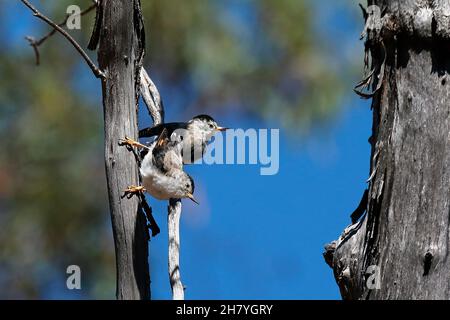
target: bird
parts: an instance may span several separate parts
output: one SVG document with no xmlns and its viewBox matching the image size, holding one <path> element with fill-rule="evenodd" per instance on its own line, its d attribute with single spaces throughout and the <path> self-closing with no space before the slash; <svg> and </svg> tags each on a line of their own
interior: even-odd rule
<svg viewBox="0 0 450 320">
<path fill-rule="evenodd" d="M 123 145 L 127 145 L 131 147 L 143 148 L 148 150 L 142 161 L 139 169 L 142 179 L 142 186 L 129 186 L 125 191 L 125 195 L 131 196 L 136 193 L 147 192 L 155 198 L 161 200 L 188 198 L 198 204 L 193 195 L 195 187 L 193 178 L 183 170 L 183 164 L 181 154 L 181 140 L 174 141 L 169 139 L 167 129 L 163 129 L 157 140 L 156 140 L 149 146 L 144 145 L 127 137 L 119 142 Z"/>
<path fill-rule="evenodd" d="M 217 122 L 210 116 L 205 114 L 201 114 L 194 117 L 187 122 L 179 122 L 165 123 L 140 130 L 139 135 L 140 138 L 149 137 L 160 135 L 163 130 L 166 129 L 171 140 L 180 140 L 179 136 L 182 135 L 182 146 L 181 153 L 184 164 L 190 164 L 203 157 L 207 145 L 215 133 L 219 131 L 224 131 L 230 128 L 218 126 Z M 183 150 L 190 150 L 190 156 L 183 153 Z"/>
</svg>

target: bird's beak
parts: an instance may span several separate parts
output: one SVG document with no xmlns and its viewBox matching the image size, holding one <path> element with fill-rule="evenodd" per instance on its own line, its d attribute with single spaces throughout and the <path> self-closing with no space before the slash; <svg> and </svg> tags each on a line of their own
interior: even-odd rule
<svg viewBox="0 0 450 320">
<path fill-rule="evenodd" d="M 222 127 L 217 127 L 216 130 L 219 131 L 225 131 L 229 129 L 230 128 Z"/>
<path fill-rule="evenodd" d="M 199 204 L 191 193 L 189 193 L 188 192 L 187 197 L 195 203 L 199 205 Z"/>
</svg>

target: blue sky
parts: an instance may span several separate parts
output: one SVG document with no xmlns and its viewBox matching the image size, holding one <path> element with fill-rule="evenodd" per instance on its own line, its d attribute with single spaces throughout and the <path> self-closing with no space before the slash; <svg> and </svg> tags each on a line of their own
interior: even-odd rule
<svg viewBox="0 0 450 320">
<path fill-rule="evenodd" d="M 192 299 L 335 299 L 340 297 L 331 271 L 322 258 L 324 244 L 335 239 L 349 223 L 349 215 L 357 206 L 364 190 L 369 168 L 370 145 L 367 141 L 371 128 L 371 114 L 368 103 L 354 97 L 332 124 L 306 139 L 301 140 L 285 135 L 284 130 L 280 130 L 280 169 L 278 174 L 273 176 L 260 176 L 258 165 L 193 165 L 185 169 L 196 179 L 196 196 L 200 202 L 200 207 L 185 200 L 181 228 L 181 263 L 182 279 L 187 288 L 186 297 Z M 153 297 L 157 299 L 170 299 L 170 288 L 167 278 L 167 255 L 166 204 L 152 201 L 156 218 L 162 228 L 162 234 L 151 241 Z M 240 118 L 224 117 L 219 120 L 223 125 L 244 128 L 271 128 L 270 123 L 260 123 Z"/>
<path fill-rule="evenodd" d="M 183 282 L 186 287 L 186 299 L 339 299 L 340 295 L 331 270 L 324 262 L 322 255 L 324 245 L 337 238 L 350 221 L 349 216 L 358 204 L 365 188 L 369 170 L 370 145 L 367 140 L 371 133 L 372 116 L 369 102 L 357 98 L 349 86 L 340 112 L 334 119 L 314 129 L 307 137 L 299 138 L 280 127 L 280 169 L 278 174 L 273 176 L 260 176 L 258 165 L 193 165 L 186 169 L 196 180 L 196 196 L 200 201 L 200 207 L 185 200 L 181 228 L 181 273 Z M 358 41 L 360 29 L 353 18 L 349 16 L 348 7 L 323 1 L 315 4 L 318 28 L 328 41 L 327 46 L 344 59 L 360 58 L 355 52 L 362 52 L 362 44 Z M 166 205 L 153 201 L 155 216 L 162 229 L 162 234 L 151 241 L 151 250 L 153 294 L 154 299 L 171 299 L 171 294 L 167 272 Z M 238 114 L 232 115 L 223 114 L 215 117 L 221 125 L 236 128 L 279 128 L 279 124 L 249 119 Z M 183 110 L 182 99 L 175 91 L 161 89 L 166 105 L 171 105 L 171 110 L 167 110 L 167 120 L 176 122 L 178 110 Z M 145 112 L 141 112 L 140 119 L 148 118 Z"/>
</svg>

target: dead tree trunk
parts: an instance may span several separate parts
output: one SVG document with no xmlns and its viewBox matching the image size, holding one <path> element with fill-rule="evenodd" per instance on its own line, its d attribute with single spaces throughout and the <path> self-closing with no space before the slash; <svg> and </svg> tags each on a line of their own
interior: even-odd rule
<svg viewBox="0 0 450 320">
<path fill-rule="evenodd" d="M 119 140 L 127 136 L 134 139 L 138 138 L 137 114 L 140 71 L 143 56 L 144 44 L 144 37 L 142 19 L 139 0 L 126 1 L 116 0 L 102 0 L 97 13 L 96 26 L 89 47 L 94 49 L 99 39 L 99 47 L 98 56 L 100 67 L 106 76 L 102 86 L 103 96 L 105 131 L 105 160 L 108 191 L 116 255 L 117 277 L 117 289 L 116 294 L 118 299 L 150 299 L 150 283 L 148 257 L 148 237 L 145 218 L 140 209 L 138 197 L 123 198 L 123 191 L 130 185 L 139 185 L 138 166 L 132 152 L 118 145 Z"/>
<path fill-rule="evenodd" d="M 325 256 L 327 262 L 332 268 L 344 299 L 450 299 L 450 258 L 450 131 L 450 2 L 446 0 L 427 1 L 419 0 L 368 0 L 369 7 L 364 13 L 366 20 L 365 33 L 367 51 L 372 58 L 373 75 L 366 77 L 363 84 L 371 84 L 375 91 L 372 102 L 373 120 L 371 167 L 366 213 L 360 221 L 347 228 L 340 238 L 327 246 Z"/>
</svg>

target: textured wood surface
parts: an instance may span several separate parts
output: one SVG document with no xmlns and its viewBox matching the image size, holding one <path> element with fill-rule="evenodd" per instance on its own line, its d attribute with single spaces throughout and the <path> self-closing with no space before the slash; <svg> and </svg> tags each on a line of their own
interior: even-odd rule
<svg viewBox="0 0 450 320">
<path fill-rule="evenodd" d="M 168 212 L 168 235 L 169 239 L 168 258 L 168 264 L 169 278 L 172 290 L 172 294 L 173 300 L 184 300 L 184 287 L 181 281 L 180 262 L 180 221 L 182 210 L 181 199 L 172 199 L 169 201 Z"/>
<path fill-rule="evenodd" d="M 139 185 L 138 166 L 132 152 L 118 145 L 119 140 L 127 136 L 134 139 L 138 139 L 137 112 L 137 102 L 139 82 L 144 43 L 142 20 L 139 1 L 103 0 L 101 4 L 102 8 L 98 57 L 101 69 L 105 73 L 107 78 L 103 82 L 103 96 L 105 131 L 105 161 L 109 200 L 116 253 L 117 277 L 117 299 L 150 299 L 150 283 L 148 259 L 148 235 L 144 216 L 140 211 L 138 197 L 122 198 L 123 192 L 129 185 Z"/>
<path fill-rule="evenodd" d="M 370 47 L 375 64 L 379 56 L 380 40 L 385 44 L 387 56 L 383 79 L 382 90 L 373 98 L 373 126 L 371 166 L 367 212 L 360 222 L 347 229 L 340 239 L 327 246 L 326 259 L 332 268 L 344 299 L 450 299 L 450 259 L 448 259 L 450 242 L 450 104 L 450 46 L 448 34 L 450 27 L 446 14 L 450 13 L 449 1 L 432 1 L 433 6 L 426 6 L 430 1 L 393 1 L 373 1 L 368 4 L 377 4 L 384 8 L 383 29 L 369 34 L 373 38 Z M 370 278 L 370 266 L 377 266 L 378 272 L 379 288 L 368 287 L 367 282 Z M 421 10 L 431 10 L 431 20 L 428 16 Z M 386 31 L 386 25 L 398 27 Z"/>
</svg>

